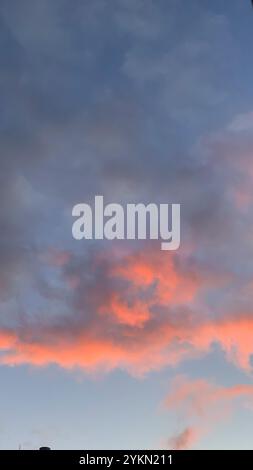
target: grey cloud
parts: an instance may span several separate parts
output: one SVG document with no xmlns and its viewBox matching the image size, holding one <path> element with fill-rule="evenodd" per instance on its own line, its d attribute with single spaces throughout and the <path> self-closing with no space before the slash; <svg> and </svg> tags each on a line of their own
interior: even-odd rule
<svg viewBox="0 0 253 470">
<path fill-rule="evenodd" d="M 183 206 L 183 245 L 190 245 L 197 260 L 213 269 L 213 257 L 217 257 L 216 272 L 234 270 L 244 260 L 249 240 L 238 262 L 228 259 L 243 222 L 233 220 L 238 213 L 230 199 L 224 196 L 224 189 L 229 191 L 232 179 L 238 179 L 238 170 L 227 157 L 219 160 L 222 146 L 202 140 L 197 148 L 194 144 L 200 136 L 223 126 L 229 112 L 235 111 L 228 95 L 234 86 L 230 76 L 237 47 L 231 39 L 228 20 L 219 14 L 206 9 L 197 2 L 192 5 L 177 1 L 143 2 L 114 1 L 108 2 L 97 0 L 85 2 L 55 1 L 24 1 L 21 8 L 19 1 L 3 1 L 0 6 L 1 20 L 1 68 L 2 106 L 0 118 L 1 130 L 1 214 L 0 218 L 1 238 L 0 259 L 2 270 L 0 281 L 1 293 L 5 301 L 20 298 L 20 291 L 28 293 L 30 310 L 42 312 L 47 308 L 46 319 L 61 325 L 59 313 L 64 300 L 67 311 L 62 312 L 62 321 L 78 329 L 79 323 L 91 323 L 96 306 L 96 290 L 104 301 L 114 288 L 123 291 L 125 287 L 121 282 L 111 285 L 104 264 L 93 273 L 94 279 L 89 277 L 93 247 L 75 247 L 71 238 L 71 206 L 82 200 L 92 200 L 94 194 L 104 193 L 108 200 L 128 201 L 181 202 Z M 88 260 L 66 268 L 70 277 L 79 274 L 82 288 L 77 288 L 74 300 L 68 290 L 64 293 L 64 280 L 39 262 L 37 254 L 52 245 L 81 253 L 85 250 Z M 227 151 L 238 142 L 237 152 L 241 149 L 241 135 L 231 133 L 231 143 L 222 142 Z M 28 301 L 22 295 L 22 303 L 26 313 Z M 57 312 L 54 316 L 48 306 L 49 300 Z M 225 53 L 219 48 L 222 41 Z"/>
</svg>

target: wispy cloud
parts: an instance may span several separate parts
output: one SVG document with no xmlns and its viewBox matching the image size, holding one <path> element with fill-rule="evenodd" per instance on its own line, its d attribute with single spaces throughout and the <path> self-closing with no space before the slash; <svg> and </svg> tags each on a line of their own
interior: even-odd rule
<svg viewBox="0 0 253 470">
<path fill-rule="evenodd" d="M 253 385 L 249 384 L 238 384 L 226 387 L 217 385 L 205 379 L 189 379 L 184 376 L 177 376 L 171 384 L 171 390 L 165 400 L 165 407 L 170 410 L 179 414 L 187 422 L 192 422 L 182 431 L 169 439 L 169 446 L 175 449 L 185 449 L 195 447 L 200 439 L 207 433 L 211 432 L 213 428 L 229 418 L 236 408 L 239 400 L 243 405 L 252 407 L 253 401 Z"/>
</svg>

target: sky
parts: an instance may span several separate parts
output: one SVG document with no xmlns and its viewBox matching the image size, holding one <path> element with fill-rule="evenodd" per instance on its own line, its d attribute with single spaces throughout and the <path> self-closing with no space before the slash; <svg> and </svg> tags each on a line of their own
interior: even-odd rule
<svg viewBox="0 0 253 470">
<path fill-rule="evenodd" d="M 252 211 L 253 149 L 253 124 L 252 53 L 253 13 L 250 0 L 61 0 L 0 0 L 0 74 L 1 96 L 0 121 L 0 365 L 1 387 L 0 414 L 0 449 L 33 449 L 46 444 L 55 449 L 253 449 L 253 359 L 253 215 Z M 74 240 L 72 236 L 72 207 L 81 202 L 93 204 L 95 195 L 103 195 L 107 203 L 181 203 L 181 247 L 175 252 L 161 251 L 159 242 L 133 241 Z"/>
</svg>

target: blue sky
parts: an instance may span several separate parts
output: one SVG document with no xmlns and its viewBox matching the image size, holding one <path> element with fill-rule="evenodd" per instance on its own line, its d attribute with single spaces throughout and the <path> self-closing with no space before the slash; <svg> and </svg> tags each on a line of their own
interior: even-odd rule
<svg viewBox="0 0 253 470">
<path fill-rule="evenodd" d="M 0 131 L 1 138 L 0 209 L 0 366 L 2 389 L 0 409 L 0 448 L 36 448 L 44 444 L 57 448 L 251 448 L 253 392 L 252 375 L 252 288 L 253 284 L 252 251 L 253 106 L 251 49 L 253 16 L 250 1 L 164 0 L 54 0 L 22 0 L 0 0 L 0 76 L 1 92 Z M 92 203 L 99 193 L 109 202 L 166 202 L 182 204 L 182 243 L 177 253 L 161 252 L 159 245 L 147 243 L 74 241 L 71 234 L 73 205 L 82 202 Z"/>
</svg>

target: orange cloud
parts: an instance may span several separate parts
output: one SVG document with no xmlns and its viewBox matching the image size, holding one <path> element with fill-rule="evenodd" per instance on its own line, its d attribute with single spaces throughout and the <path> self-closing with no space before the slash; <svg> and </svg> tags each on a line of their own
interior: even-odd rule
<svg viewBox="0 0 253 470">
<path fill-rule="evenodd" d="M 165 401 L 165 406 L 170 409 L 175 409 L 185 407 L 190 415 L 195 415 L 202 416 L 207 415 L 210 411 L 210 407 L 215 406 L 223 400 L 227 402 L 238 397 L 251 397 L 253 400 L 253 385 L 247 384 L 239 384 L 229 387 L 220 387 L 215 384 L 211 383 L 204 379 L 188 380 L 183 376 L 179 376 L 174 380 L 171 393 L 167 397 Z"/>
<path fill-rule="evenodd" d="M 97 370 L 110 370 L 114 368 L 120 368 L 125 369 L 135 374 L 142 374 L 152 370 L 157 370 L 167 365 L 173 365 L 185 359 L 208 352 L 215 341 L 227 352 L 227 357 L 242 367 L 248 368 L 252 347 L 250 343 L 250 333 L 253 327 L 253 320 L 239 318 L 232 321 L 229 319 L 221 324 L 215 323 L 211 324 L 193 325 L 174 324 L 169 320 L 157 325 L 151 322 L 148 326 L 142 327 L 134 325 L 118 329 L 115 333 L 109 331 L 109 327 L 113 328 L 113 323 L 106 324 L 108 331 L 99 330 L 96 326 L 93 331 L 84 328 L 73 334 L 55 329 L 47 330 L 42 329 L 34 334 L 33 332 L 24 334 L 24 332 L 10 333 L 3 330 L 0 333 L 1 362 L 7 364 L 30 364 L 38 366 L 54 363 L 66 368 L 80 367 L 88 371 Z"/>
<path fill-rule="evenodd" d="M 164 402 L 166 408 L 180 413 L 184 419 L 194 421 L 194 425 L 188 426 L 180 433 L 170 438 L 169 443 L 172 448 L 179 449 L 186 449 L 193 446 L 203 435 L 211 430 L 215 425 L 229 417 L 233 410 L 236 404 L 235 399 L 241 399 L 246 405 L 248 399 L 253 405 L 253 385 L 245 384 L 240 384 L 228 387 L 221 387 L 204 379 L 188 380 L 185 376 L 180 376 L 175 378 L 170 391 Z"/>
<path fill-rule="evenodd" d="M 243 369 L 251 369 L 250 358 L 253 351 L 252 340 L 253 316 L 250 314 L 243 314 L 241 313 L 237 315 L 229 314 L 218 320 L 215 319 L 207 322 L 200 326 L 201 334 L 196 340 L 196 347 L 208 349 L 212 343 L 216 342 L 220 344 L 222 348 L 226 353 L 228 359 Z"/>
<path fill-rule="evenodd" d="M 183 430 L 183 431 L 176 435 L 170 438 L 168 442 L 168 446 L 170 449 L 177 450 L 186 450 L 192 448 L 195 443 L 198 439 L 199 435 L 199 431 L 196 429 L 192 427 L 188 427 Z"/>
<path fill-rule="evenodd" d="M 137 290 L 155 284 L 156 301 L 160 304 L 179 304 L 191 302 L 198 292 L 200 286 L 204 282 L 199 273 L 193 269 L 189 272 L 184 272 L 176 265 L 176 256 L 165 256 L 157 250 L 137 252 L 127 257 L 123 263 L 119 263 L 111 267 L 111 275 L 125 279 L 133 284 Z"/>
<path fill-rule="evenodd" d="M 149 320 L 150 316 L 148 305 L 145 301 L 135 300 L 135 303 L 129 304 L 125 301 L 116 293 L 112 293 L 111 297 L 106 305 L 102 305 L 99 309 L 99 313 L 103 314 L 107 314 L 114 317 L 114 319 L 120 323 L 128 325 L 137 327 L 142 325 Z"/>
<path fill-rule="evenodd" d="M 113 254 L 98 256 L 85 266 L 85 276 L 83 276 L 83 266 L 73 271 L 70 263 L 61 267 L 67 287 L 70 279 L 79 279 L 72 286 L 71 291 L 66 288 L 66 296 L 75 296 L 70 304 L 73 311 L 66 315 L 29 322 L 29 319 L 16 328 L 0 330 L 0 362 L 7 364 L 32 364 L 38 366 L 54 363 L 66 368 L 79 367 L 89 372 L 98 369 L 106 371 L 116 368 L 124 369 L 136 374 L 144 374 L 195 356 L 208 353 L 214 343 L 218 343 L 226 354 L 228 359 L 244 369 L 250 369 L 250 357 L 253 351 L 251 336 L 253 317 L 249 314 L 225 315 L 221 318 L 211 318 L 196 309 L 198 297 L 207 288 L 223 286 L 227 276 L 214 276 L 195 264 L 187 263 L 182 266 L 178 257 L 165 255 L 159 251 L 149 249 L 135 254 L 114 257 Z M 64 264 L 70 257 L 64 255 Z"/>
</svg>

